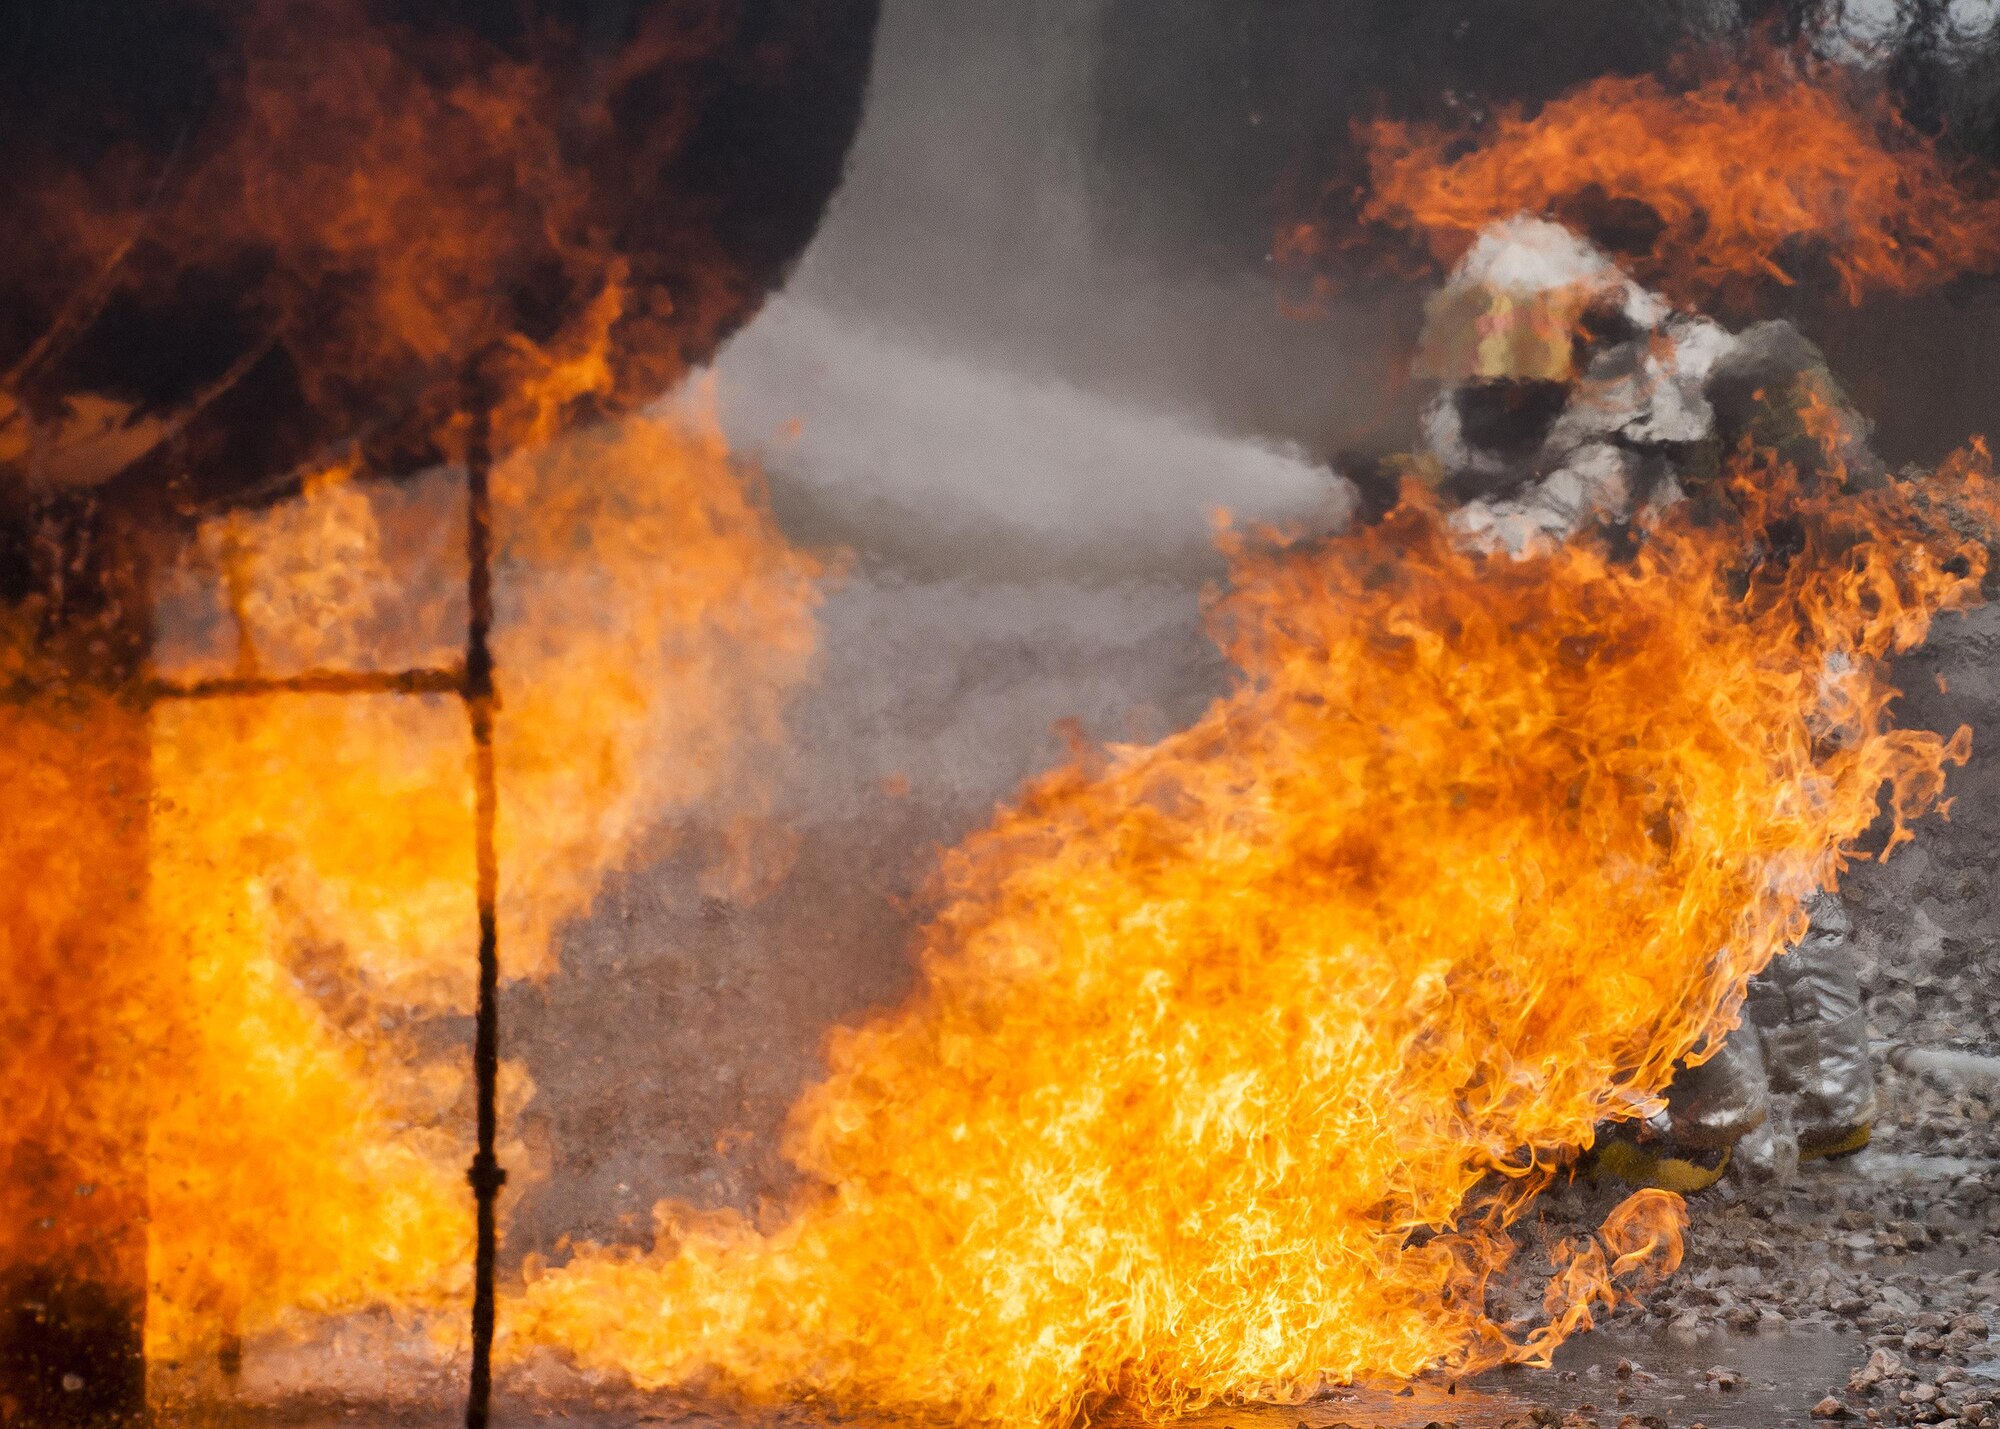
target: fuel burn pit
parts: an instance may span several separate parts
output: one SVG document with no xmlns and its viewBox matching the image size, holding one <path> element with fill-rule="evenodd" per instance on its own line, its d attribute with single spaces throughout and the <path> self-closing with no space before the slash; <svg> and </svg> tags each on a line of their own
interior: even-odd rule
<svg viewBox="0 0 2000 1429">
<path fill-rule="evenodd" d="M 1467 6 L 1142 10 L 1110 0 L 997 12 L 977 0 L 887 0 L 874 4 L 422 6 L 318 0 L 297 10 L 160 5 L 96 68 L 92 24 L 23 19 L 20 188 L 36 199 L 2 321 L 0 644 L 5 1075 L 20 1111 L 0 1136 L 0 1427 L 1049 1425 L 1578 1429 L 2000 1423 L 2000 913 L 1990 869 L 2000 837 L 2000 502 L 1983 445 L 1928 429 L 1971 412 L 2000 243 L 1977 97 L 2000 42 L 1970 22 L 1866 40 L 1844 8 L 1657 5 L 1634 40 L 1561 3 L 1526 7 L 1509 39 Z M 1805 936 L 1808 898 L 1839 886 L 1876 1090 L 1862 1150 L 1692 1190 L 1619 1182 L 1592 1144 L 1673 1135 L 1659 1092 L 1734 1024 L 1747 981 Z M 1936 313 L 1938 380 L 1888 370 Z M 1304 38 L 1388 116 L 1323 91 Z M 1523 225 L 1571 254 L 1551 278 Z"/>
</svg>

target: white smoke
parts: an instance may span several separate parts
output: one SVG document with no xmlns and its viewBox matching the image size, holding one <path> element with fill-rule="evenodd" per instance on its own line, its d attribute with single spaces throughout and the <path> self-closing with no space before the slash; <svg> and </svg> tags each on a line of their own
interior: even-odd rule
<svg viewBox="0 0 2000 1429">
<path fill-rule="evenodd" d="M 1258 522 L 1301 519 L 1343 524 L 1356 500 L 1349 484 L 1288 446 L 1220 435 L 1177 416 L 970 359 L 930 335 L 875 329 L 801 299 L 780 297 L 724 352 L 715 371 L 731 445 L 755 456 L 838 534 L 867 552 L 938 575 L 1062 573 L 1080 578 L 1176 574 L 1210 565 L 1214 512 Z"/>
</svg>

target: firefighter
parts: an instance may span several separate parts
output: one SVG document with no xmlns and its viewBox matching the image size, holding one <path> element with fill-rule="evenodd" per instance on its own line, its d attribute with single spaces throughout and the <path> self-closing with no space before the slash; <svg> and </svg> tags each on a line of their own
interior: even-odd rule
<svg viewBox="0 0 2000 1429">
<path fill-rule="evenodd" d="M 1683 314 L 1627 277 L 1602 253 L 1564 227 L 1522 216 L 1486 229 L 1429 304 L 1417 371 L 1440 386 L 1426 410 L 1413 471 L 1452 502 L 1451 524 L 1468 544 L 1519 556 L 1595 524 L 1626 522 L 1680 501 L 1723 504 L 1718 478 L 1726 454 L 1745 438 L 1789 460 L 1801 473 L 1866 486 L 1884 478 L 1867 446 L 1867 424 L 1846 402 L 1817 349 L 1788 323 L 1768 321 L 1734 335 L 1705 318 Z M 1875 1112 L 1873 1073 L 1845 909 L 1833 893 L 1813 900 L 1806 935 L 1749 985 L 1743 1020 L 1708 1061 L 1678 1070 L 1659 1117 L 1601 1135 L 1596 1164 L 1626 1180 L 1687 1193 L 1713 1185 L 1733 1163 L 1749 1176 L 1783 1181 L 1802 1159 L 1848 1155 L 1868 1145 Z"/>
<path fill-rule="evenodd" d="M 1753 1178 L 1787 1180 L 1801 1160 L 1847 1156 L 1867 1146 L 1876 1109 L 1872 1064 L 1845 909 L 1835 895 L 1821 894 L 1811 903 L 1809 928 L 1800 942 L 1750 981 L 1742 1023 L 1708 1062 L 1681 1070 L 1668 1090 L 1665 1123 L 1649 1136 L 1615 1133 L 1600 1145 L 1598 1165 L 1631 1182 L 1687 1191 L 1701 1189 L 1717 1180 L 1733 1158 Z M 1783 1120 L 1774 1113 L 1774 1092 L 1790 1098 L 1791 1115 Z"/>
</svg>

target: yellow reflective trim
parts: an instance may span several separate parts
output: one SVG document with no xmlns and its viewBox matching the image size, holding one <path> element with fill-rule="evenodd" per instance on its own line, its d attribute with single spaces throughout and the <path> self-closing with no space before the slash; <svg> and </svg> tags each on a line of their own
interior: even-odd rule
<svg viewBox="0 0 2000 1429">
<path fill-rule="evenodd" d="M 1726 1148 L 1710 1168 L 1679 1157 L 1655 1154 L 1622 1139 L 1612 1138 L 1598 1144 L 1597 1164 L 1621 1179 L 1636 1186 L 1662 1189 L 1685 1195 L 1707 1189 L 1719 1181 L 1729 1165 L 1731 1154 Z"/>
<path fill-rule="evenodd" d="M 1801 1138 L 1800 1149 L 1801 1160 L 1834 1158 L 1854 1154 L 1869 1145 L 1872 1137 L 1872 1123 L 1863 1123 L 1844 1132 L 1830 1134 L 1824 1139 L 1811 1139 Z"/>
</svg>

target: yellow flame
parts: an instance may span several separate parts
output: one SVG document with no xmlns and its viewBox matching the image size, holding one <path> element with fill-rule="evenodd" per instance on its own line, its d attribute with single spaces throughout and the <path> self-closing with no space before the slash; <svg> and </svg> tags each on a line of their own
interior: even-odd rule
<svg viewBox="0 0 2000 1429">
<path fill-rule="evenodd" d="M 1047 776 L 944 865 L 944 910 L 922 935 L 923 983 L 905 1007 L 833 1038 L 830 1075 L 795 1108 L 788 1151 L 819 1188 L 770 1225 L 664 1207 L 651 1254 L 588 1247 L 533 1281 L 502 1322 L 516 1350 L 549 1343 L 639 1383 L 949 1413 L 966 1420 L 1057 1423 L 1113 1394 L 1156 1416 L 1230 1396 L 1297 1397 L 1326 1382 L 1545 1358 L 1630 1278 L 1670 1269 L 1678 1255 L 1679 1201 L 1655 1193 L 1620 1206 L 1595 1242 L 1567 1247 L 1538 1326 L 1496 1321 L 1485 1293 L 1512 1253 L 1508 1224 L 1605 1121 L 1644 1112 L 1682 1058 L 1733 1022 L 1746 978 L 1802 929 L 1801 899 L 1831 882 L 1889 782 L 1898 825 L 1934 801 L 1966 741 L 1892 730 L 1879 658 L 1922 637 L 1932 613 L 1974 600 L 1986 553 L 1930 515 L 1931 494 L 1947 492 L 1992 527 L 1993 495 L 1977 461 L 1962 461 L 1930 487 L 1808 498 L 1775 462 L 1749 459 L 1732 482 L 1745 522 L 1722 530 L 1669 515 L 1629 559 L 1584 541 L 1517 563 L 1455 549 L 1429 499 L 1413 489 L 1384 525 L 1320 544 L 1232 540 L 1235 589 L 1215 606 L 1215 630 L 1240 671 L 1237 687 L 1190 728 L 1149 747 L 1121 746 Z M 1846 742 L 1823 742 L 1826 660 L 1838 654 L 1863 672 L 1840 687 Z M 1806 545 L 1787 562 L 1759 553 L 1766 520 L 1796 516 Z"/>
<path fill-rule="evenodd" d="M 147 1326 L 155 1355 L 174 1356 L 225 1326 L 256 1331 L 294 1312 L 452 1304 L 463 1293 L 470 1234 L 464 1046 L 431 1027 L 438 1014 L 470 1010 L 474 970 L 470 734 L 455 697 L 283 695 L 163 706 L 155 716 L 152 918 L 178 984 L 160 1015 L 168 1050 L 156 1078 L 151 1136 L 154 1305 Z M 502 950 L 511 977 L 550 972 L 556 928 L 588 907 L 603 875 L 664 819 L 724 796 L 754 820 L 756 784 L 744 756 L 780 736 L 784 697 L 810 667 L 819 565 L 786 545 L 722 440 L 712 409 L 698 408 L 571 436 L 509 459 L 496 470 Z M 376 664 L 383 650 L 449 660 L 463 636 L 462 522 L 441 549 L 462 496 L 455 482 L 430 481 L 411 511 L 336 472 L 312 484 L 300 500 L 209 534 L 206 545 L 233 573 L 246 649 L 218 630 L 213 642 L 267 674 Z M 430 534 L 436 566 L 461 584 L 397 569 L 395 529 Z M 506 1100 L 517 1109 L 533 1089 L 514 1067 Z"/>
</svg>

